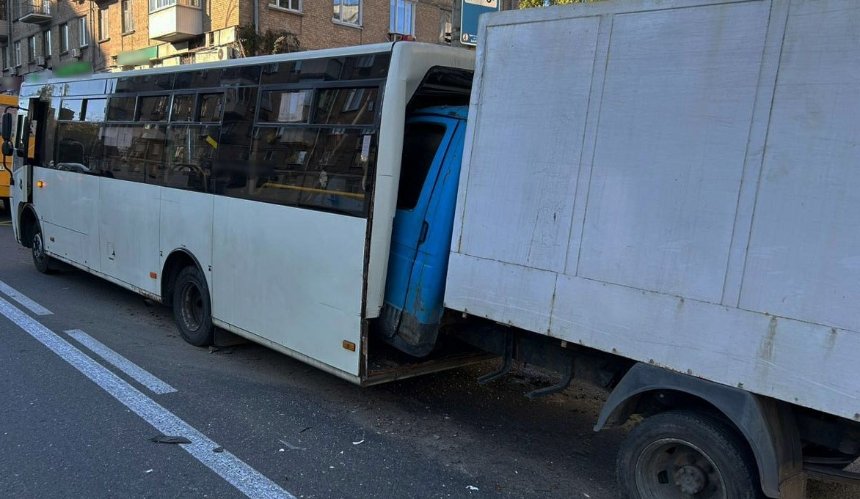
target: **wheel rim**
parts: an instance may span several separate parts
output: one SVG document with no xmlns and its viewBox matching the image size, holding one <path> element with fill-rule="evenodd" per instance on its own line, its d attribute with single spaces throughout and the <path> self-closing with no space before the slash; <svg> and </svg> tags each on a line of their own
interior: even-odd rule
<svg viewBox="0 0 860 499">
<path fill-rule="evenodd" d="M 635 468 L 635 479 L 637 488 L 644 499 L 726 499 L 725 482 L 719 468 L 707 454 L 691 443 L 680 439 L 668 438 L 658 440 L 648 445 L 638 457 Z"/>
<path fill-rule="evenodd" d="M 200 328 L 203 320 L 203 298 L 199 288 L 192 283 L 186 283 L 183 287 L 180 294 L 181 300 L 181 310 L 180 312 L 182 320 L 186 328 L 191 331 L 195 331 Z"/>
<path fill-rule="evenodd" d="M 36 262 L 40 264 L 44 261 L 45 255 L 40 231 L 33 236 L 32 245 L 32 251 L 33 257 Z"/>
</svg>

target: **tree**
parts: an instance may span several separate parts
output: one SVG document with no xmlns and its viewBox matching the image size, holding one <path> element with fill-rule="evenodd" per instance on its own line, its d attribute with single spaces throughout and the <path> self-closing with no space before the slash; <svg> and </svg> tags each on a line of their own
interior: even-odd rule
<svg viewBox="0 0 860 499">
<path fill-rule="evenodd" d="M 519 0 L 519 9 L 530 8 L 548 6 L 569 4 L 582 3 L 589 3 L 601 0 Z"/>
<path fill-rule="evenodd" d="M 253 26 L 242 26 L 238 28 L 238 39 L 244 56 L 248 57 L 253 56 L 294 52 L 300 50 L 300 43 L 296 35 L 288 31 L 282 30 L 274 32 L 268 29 L 264 34 L 257 33 Z"/>
</svg>

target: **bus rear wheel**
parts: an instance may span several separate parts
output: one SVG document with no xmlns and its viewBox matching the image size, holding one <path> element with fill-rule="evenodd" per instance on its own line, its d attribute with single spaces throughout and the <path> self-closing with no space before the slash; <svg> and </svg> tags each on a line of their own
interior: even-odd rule
<svg viewBox="0 0 860 499">
<path fill-rule="evenodd" d="M 211 301 L 205 278 L 200 270 L 195 266 L 189 266 L 181 270 L 176 278 L 173 296 L 173 311 L 175 320 L 181 335 L 186 342 L 199 347 L 207 346 L 212 343 L 214 328 L 211 315 Z"/>
<path fill-rule="evenodd" d="M 44 244 L 43 236 L 39 225 L 36 225 L 33 230 L 31 241 L 31 253 L 33 262 L 36 269 L 41 273 L 48 274 L 53 272 L 54 268 L 54 259 L 46 254 Z"/>
</svg>

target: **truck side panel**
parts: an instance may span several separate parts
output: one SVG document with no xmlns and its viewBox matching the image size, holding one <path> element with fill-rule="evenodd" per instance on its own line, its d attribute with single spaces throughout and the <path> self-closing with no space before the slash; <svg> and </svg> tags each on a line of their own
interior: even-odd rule
<svg viewBox="0 0 860 499">
<path fill-rule="evenodd" d="M 848 418 L 860 418 L 860 393 L 854 383 L 860 373 L 855 359 L 860 350 L 860 319 L 853 304 L 860 302 L 860 211 L 860 177 L 856 170 L 859 102 L 856 96 L 859 5 L 849 0 L 775 0 L 771 1 L 677 0 L 656 2 L 608 2 L 501 14 L 485 18 L 469 121 L 446 292 L 446 307 Z M 519 121 L 522 141 L 492 140 L 501 122 L 499 106 L 507 117 L 541 115 L 541 124 Z M 499 88 L 523 89 L 533 74 L 568 80 L 536 86 L 533 97 L 489 100 Z M 586 92 L 585 106 L 570 114 L 566 105 L 546 106 L 564 93 Z M 545 69 L 574 59 L 578 69 L 566 76 Z M 519 60 L 516 75 L 501 61 Z M 591 67 L 575 54 L 594 55 Z M 577 143 L 581 154 L 571 154 L 571 142 Z"/>
<path fill-rule="evenodd" d="M 561 273 L 565 265 L 565 253 L 570 235 L 572 211 L 582 148 L 599 18 L 593 18 L 542 22 L 540 36 L 535 36 L 531 25 L 501 26 L 487 33 L 483 82 L 487 82 L 473 98 L 481 103 L 480 123 L 494 123 L 491 127 L 473 127 L 475 146 L 472 150 L 469 190 L 464 200 L 463 229 L 459 252 Z M 498 227 L 483 222 L 490 214 L 494 220 L 505 220 L 512 230 L 504 230 L 505 244 L 498 244 Z M 533 70 L 535 56 L 544 62 L 540 71 Z M 539 199 L 540 203 L 519 202 Z"/>
<path fill-rule="evenodd" d="M 860 24 L 860 6 L 852 0 L 831 0 L 823 2 L 794 2 L 786 30 L 784 51 L 774 98 L 772 116 L 741 296 L 740 307 L 860 332 L 859 293 L 860 273 L 860 136 L 860 101 L 857 97 L 860 69 L 857 59 L 860 47 L 857 31 Z"/>
</svg>

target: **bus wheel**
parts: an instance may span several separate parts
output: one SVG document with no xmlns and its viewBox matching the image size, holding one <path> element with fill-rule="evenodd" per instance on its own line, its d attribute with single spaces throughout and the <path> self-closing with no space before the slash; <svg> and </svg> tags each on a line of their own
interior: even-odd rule
<svg viewBox="0 0 860 499">
<path fill-rule="evenodd" d="M 206 346 L 212 343 L 214 329 L 211 316 L 211 301 L 205 278 L 196 266 L 188 266 L 181 270 L 176 279 L 173 295 L 173 311 L 177 326 L 184 340 L 195 346 Z"/>
<path fill-rule="evenodd" d="M 647 418 L 631 431 L 622 446 L 617 461 L 617 478 L 623 493 L 632 499 L 673 499 L 677 498 L 726 499 L 756 499 L 761 497 L 755 462 L 745 442 L 729 424 L 707 414 L 681 411 L 670 411 Z"/>
<path fill-rule="evenodd" d="M 54 259 L 46 254 L 44 246 L 43 236 L 39 225 L 37 223 L 33 230 L 31 241 L 31 249 L 32 259 L 35 267 L 40 273 L 48 274 L 52 272 L 54 268 Z"/>
</svg>

